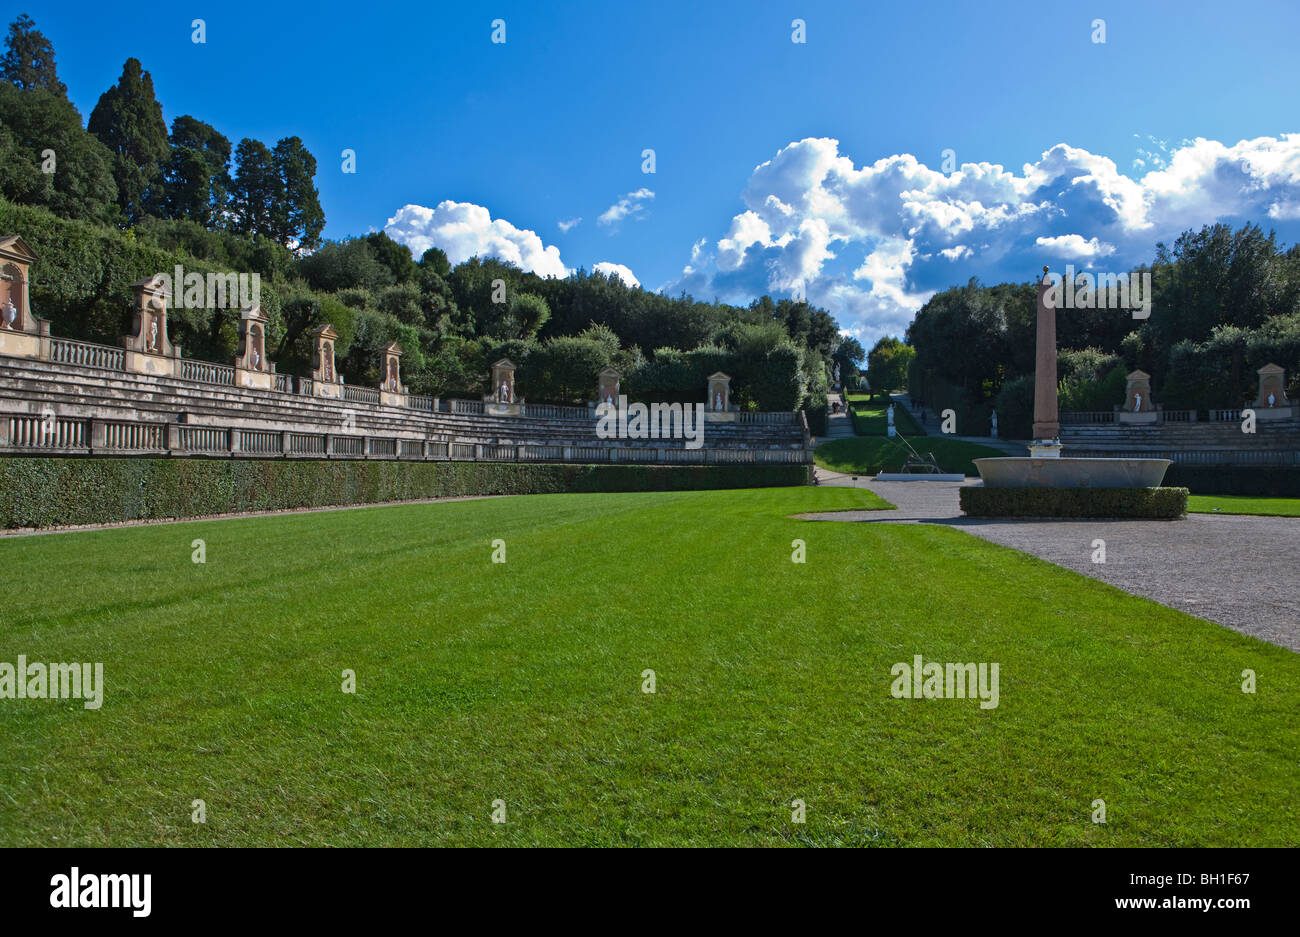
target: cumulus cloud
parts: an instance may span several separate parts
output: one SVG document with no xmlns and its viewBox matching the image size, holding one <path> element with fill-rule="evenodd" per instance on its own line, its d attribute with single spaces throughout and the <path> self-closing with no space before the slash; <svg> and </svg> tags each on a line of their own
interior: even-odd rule
<svg viewBox="0 0 1300 937">
<path fill-rule="evenodd" d="M 1086 240 L 1077 233 L 1059 236 L 1048 237 L 1040 236 L 1035 239 L 1035 243 L 1042 248 L 1047 255 L 1069 260 L 1085 259 L 1090 260 L 1115 253 L 1115 247 L 1101 242 L 1095 237 Z"/>
<path fill-rule="evenodd" d="M 643 187 L 622 197 L 602 213 L 597 219 L 597 223 L 604 226 L 615 225 L 630 217 L 635 218 L 644 211 L 645 203 L 655 197 L 655 193 L 650 189 Z"/>
<path fill-rule="evenodd" d="M 680 278 L 666 288 L 743 303 L 760 294 L 803 295 L 835 314 L 846 331 L 866 340 L 901 331 L 932 293 L 976 275 L 986 282 L 1028 280 L 1041 261 L 1054 259 L 1122 271 L 1151 260 L 1157 240 L 1172 241 L 1183 230 L 1220 220 L 1272 222 L 1286 236 L 1285 222 L 1300 222 L 1300 133 L 1225 143 L 1198 138 L 1173 145 L 1147 137 L 1139 156 L 1153 169 L 1134 179 L 1121 172 L 1112 159 L 1060 142 L 1017 170 L 985 162 L 966 163 L 948 174 L 932 169 L 910 154 L 897 154 L 858 167 L 833 138 L 811 138 L 793 142 L 754 169 L 740 196 L 744 205 L 719 237 L 695 242 Z"/>
<path fill-rule="evenodd" d="M 470 203 L 447 200 L 432 208 L 411 204 L 403 206 L 385 225 L 385 233 L 394 240 L 409 247 L 417 259 L 431 246 L 444 250 L 453 266 L 474 256 L 493 257 L 514 263 L 522 269 L 542 276 L 567 277 L 571 272 L 562 262 L 557 246 L 545 245 L 535 231 L 518 228 L 504 219 L 492 219 L 487 208 Z"/>
<path fill-rule="evenodd" d="M 570 219 L 562 219 L 557 222 L 557 226 L 562 232 L 566 233 L 570 230 L 578 225 L 583 220 L 582 217 L 577 217 Z"/>
<path fill-rule="evenodd" d="M 593 270 L 612 277 L 616 276 L 624 282 L 628 287 L 636 287 L 640 285 L 639 281 L 627 266 L 611 262 L 603 261 L 593 265 Z"/>
</svg>

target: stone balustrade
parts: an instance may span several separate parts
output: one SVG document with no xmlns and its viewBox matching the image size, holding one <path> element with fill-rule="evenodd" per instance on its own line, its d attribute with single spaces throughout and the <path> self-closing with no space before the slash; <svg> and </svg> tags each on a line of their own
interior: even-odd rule
<svg viewBox="0 0 1300 937">
<path fill-rule="evenodd" d="M 706 465 L 739 464 L 809 464 L 812 460 L 811 449 L 686 448 L 508 444 L 345 434 L 329 434 L 142 421 L 58 418 L 36 415 L 11 415 L 0 424 L 0 451 L 6 454 L 224 456 L 243 458 L 352 458 L 386 460 L 552 462 Z"/>
</svg>

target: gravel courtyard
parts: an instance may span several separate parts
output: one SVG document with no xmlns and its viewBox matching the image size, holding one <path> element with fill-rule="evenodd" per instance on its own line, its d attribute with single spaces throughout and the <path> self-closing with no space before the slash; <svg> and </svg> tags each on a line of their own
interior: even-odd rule
<svg viewBox="0 0 1300 937">
<path fill-rule="evenodd" d="M 946 524 L 1004 546 L 1011 547 L 1165 605 L 1300 652 L 1300 576 L 1296 566 L 1300 547 L 1300 518 L 1191 514 L 1179 521 L 1085 520 L 978 520 L 962 516 L 957 494 L 963 483 L 923 482 L 877 482 L 861 475 L 855 485 L 868 488 L 898 507 L 891 511 L 857 511 L 803 515 L 804 519 L 845 522 Z M 852 478 L 818 469 L 820 484 L 853 485 Z M 1093 562 L 1094 540 L 1105 540 L 1105 564 Z"/>
</svg>

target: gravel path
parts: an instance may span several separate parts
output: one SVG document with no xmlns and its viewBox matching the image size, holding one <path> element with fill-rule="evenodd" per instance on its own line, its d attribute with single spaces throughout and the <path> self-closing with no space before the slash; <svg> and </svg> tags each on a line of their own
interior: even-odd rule
<svg viewBox="0 0 1300 937">
<path fill-rule="evenodd" d="M 802 515 L 805 519 L 850 522 L 947 524 L 1000 545 L 1014 548 L 1138 595 L 1296 651 L 1300 651 L 1300 575 L 1297 571 L 1297 554 L 1300 550 L 1300 518 L 1194 514 L 1181 521 L 1083 520 L 980 520 L 963 517 L 957 504 L 961 483 L 921 482 L 874 482 L 860 476 L 858 483 L 898 506 L 893 511 L 857 511 Z M 1093 540 L 1105 540 L 1106 563 L 1093 564 Z M 852 484 L 847 477 L 819 471 L 820 484 Z"/>
</svg>

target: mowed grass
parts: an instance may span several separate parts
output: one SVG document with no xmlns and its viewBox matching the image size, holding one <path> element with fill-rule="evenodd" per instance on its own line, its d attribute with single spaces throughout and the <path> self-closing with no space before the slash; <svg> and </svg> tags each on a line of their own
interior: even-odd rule
<svg viewBox="0 0 1300 937">
<path fill-rule="evenodd" d="M 818 446 L 814 454 L 815 463 L 831 471 L 849 474 L 873 475 L 882 472 L 898 472 L 910 453 L 902 441 L 881 436 L 862 436 L 834 440 Z M 946 472 L 978 475 L 973 459 L 1005 456 L 1004 452 L 986 446 L 939 436 L 908 437 L 907 441 L 922 457 L 932 452 L 941 468 Z"/>
<path fill-rule="evenodd" d="M 852 412 L 855 432 L 862 435 L 871 435 L 886 436 L 888 425 L 887 413 L 889 401 L 867 395 L 851 395 L 846 396 L 846 404 Z M 907 408 L 900 404 L 895 407 L 895 422 L 897 431 L 909 436 L 924 436 L 925 433 Z"/>
<path fill-rule="evenodd" d="M 1300 499 L 1244 496 L 1216 496 L 1190 495 L 1188 501 L 1188 511 L 1195 513 L 1218 513 L 1275 516 L 1300 516 Z"/>
<path fill-rule="evenodd" d="M 0 633 L 0 660 L 103 661 L 107 688 L 102 710 L 86 712 L 79 701 L 0 700 L 0 845 L 787 845 L 1295 845 L 1300 842 L 1300 656 L 945 527 L 796 521 L 791 513 L 879 506 L 869 492 L 846 487 L 712 492 L 534 496 L 118 529 L 0 541 L 9 584 Z M 892 699 L 890 667 L 918 653 L 928 661 L 999 663 L 1000 706 L 985 711 L 972 699 Z M 342 670 L 356 670 L 357 694 L 340 692 Z M 206 540 L 207 564 L 191 563 L 193 539 Z M 207 823 L 191 823 L 192 800 L 206 801 Z M 1240 691 L 1244 669 L 1258 674 L 1258 693 Z M 790 802 L 806 802 L 807 823 L 792 824 Z M 493 539 L 506 541 L 506 564 L 491 563 Z M 807 563 L 792 563 L 792 540 L 806 541 Z M 1106 801 L 1107 824 L 1090 822 L 1095 799 Z M 505 801 L 508 823 L 491 823 L 492 802 Z M 645 670 L 655 670 L 657 693 L 642 693 Z"/>
</svg>

